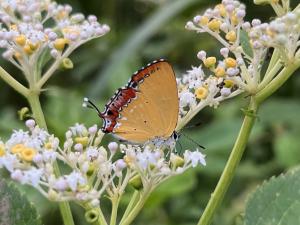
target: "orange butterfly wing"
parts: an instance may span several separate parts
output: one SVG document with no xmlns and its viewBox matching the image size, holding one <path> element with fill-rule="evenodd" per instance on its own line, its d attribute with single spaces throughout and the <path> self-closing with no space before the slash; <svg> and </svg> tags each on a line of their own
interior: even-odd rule
<svg viewBox="0 0 300 225">
<path fill-rule="evenodd" d="M 175 75 L 171 66 L 167 61 L 158 61 L 148 66 L 140 71 L 132 77 L 132 81 L 136 79 L 139 83 L 137 88 L 136 97 L 131 100 L 126 106 L 122 107 L 119 118 L 115 119 L 117 123 L 112 132 L 114 134 L 121 139 L 136 143 L 143 143 L 157 137 L 168 139 L 174 131 L 177 124 L 179 111 L 177 87 Z"/>
</svg>

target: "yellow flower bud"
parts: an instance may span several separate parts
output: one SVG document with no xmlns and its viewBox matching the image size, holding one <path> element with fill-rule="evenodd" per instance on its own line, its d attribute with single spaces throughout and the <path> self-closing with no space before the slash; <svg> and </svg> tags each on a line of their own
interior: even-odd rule
<svg viewBox="0 0 300 225">
<path fill-rule="evenodd" d="M 52 144 L 49 142 L 47 142 L 44 147 L 49 150 L 50 149 L 52 149 Z"/>
<path fill-rule="evenodd" d="M 217 67 L 214 72 L 217 77 L 223 77 L 225 74 L 225 69 L 222 67 Z"/>
<path fill-rule="evenodd" d="M 215 65 L 216 61 L 216 58 L 214 57 L 209 57 L 207 58 L 203 61 L 205 66 L 207 67 L 211 67 Z"/>
<path fill-rule="evenodd" d="M 88 137 L 76 137 L 75 140 L 76 143 L 79 143 L 83 145 L 84 147 L 87 146 L 89 139 Z"/>
<path fill-rule="evenodd" d="M 268 28 L 266 31 L 267 35 L 271 36 L 269 37 L 274 37 L 275 35 L 275 33 L 271 30 Z"/>
<path fill-rule="evenodd" d="M 237 25 L 239 22 L 238 18 L 235 14 L 230 17 L 232 18 L 230 18 L 233 25 Z"/>
<path fill-rule="evenodd" d="M 197 99 L 205 99 L 207 97 L 208 93 L 208 92 L 207 88 L 203 87 L 199 87 L 199 88 L 195 90 L 195 94 Z"/>
<path fill-rule="evenodd" d="M 64 38 L 59 38 L 54 41 L 54 45 L 55 49 L 60 50 L 58 51 L 62 51 L 65 47 L 66 44 L 68 44 L 68 40 Z"/>
<path fill-rule="evenodd" d="M 234 83 L 232 80 L 225 80 L 224 82 L 224 86 L 227 88 L 229 88 L 233 87 Z"/>
<path fill-rule="evenodd" d="M 221 21 L 217 20 L 218 19 L 215 19 L 211 20 L 208 24 L 208 28 L 212 30 L 213 31 L 219 31 L 220 25 L 221 25 Z"/>
<path fill-rule="evenodd" d="M 132 164 L 132 158 L 130 157 L 125 155 L 123 158 L 126 164 L 129 166 Z"/>
<path fill-rule="evenodd" d="M 22 149 L 21 154 L 21 158 L 26 161 L 30 162 L 34 159 L 33 158 L 37 153 L 35 149 L 31 148 L 28 148 L 26 147 Z"/>
<path fill-rule="evenodd" d="M 5 154 L 5 148 L 4 144 L 0 144 L 0 157 L 4 156 Z"/>
<path fill-rule="evenodd" d="M 34 52 L 37 48 L 38 50 L 39 44 L 40 43 L 35 43 L 29 42 L 30 49 L 31 48 Z"/>
<path fill-rule="evenodd" d="M 226 16 L 226 10 L 224 5 L 223 4 L 220 4 L 216 5 L 216 7 L 219 11 L 221 16 L 224 17 Z"/>
<path fill-rule="evenodd" d="M 14 154 L 20 153 L 25 147 L 23 144 L 16 144 L 16 145 L 12 147 L 11 152 Z"/>
<path fill-rule="evenodd" d="M 200 25 L 204 26 L 208 24 L 209 20 L 209 18 L 205 16 L 202 16 L 199 22 Z"/>
<path fill-rule="evenodd" d="M 22 34 L 18 36 L 15 38 L 15 43 L 16 43 L 21 46 L 24 46 L 26 43 L 26 36 Z"/>
<path fill-rule="evenodd" d="M 16 24 L 12 24 L 11 26 L 10 24 L 10 30 L 12 30 L 17 31 L 18 29 L 17 25 Z"/>
<path fill-rule="evenodd" d="M 230 57 L 229 57 L 225 59 L 225 65 L 228 67 L 236 67 L 237 63 L 236 60 Z"/>
<path fill-rule="evenodd" d="M 227 33 L 225 37 L 228 41 L 233 42 L 235 42 L 237 37 L 236 34 L 236 32 L 235 31 L 231 31 Z"/>
<path fill-rule="evenodd" d="M 23 49 L 26 54 L 30 55 L 34 52 L 33 51 L 29 45 L 27 43 L 23 48 Z"/>
</svg>

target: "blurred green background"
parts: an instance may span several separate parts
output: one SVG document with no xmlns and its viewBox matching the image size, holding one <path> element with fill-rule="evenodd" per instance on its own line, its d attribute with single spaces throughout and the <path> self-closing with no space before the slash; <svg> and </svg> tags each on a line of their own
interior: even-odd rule
<svg viewBox="0 0 300 225">
<path fill-rule="evenodd" d="M 97 15 L 101 23 L 107 23 L 112 31 L 103 37 L 82 46 L 70 56 L 76 67 L 71 71 L 59 71 L 52 77 L 42 98 L 43 107 L 50 131 L 61 137 L 69 126 L 77 122 L 89 125 L 96 123 L 100 125 L 100 121 L 94 112 L 81 107 L 83 97 L 87 96 L 94 100 L 102 110 L 104 104 L 119 86 L 124 85 L 132 73 L 142 66 L 158 58 L 167 58 L 174 66 L 177 76 L 181 75 L 193 65 L 198 66 L 200 61 L 195 57 L 199 50 L 204 49 L 211 55 L 219 55 L 220 45 L 206 34 L 195 34 L 184 29 L 185 23 L 219 1 L 205 0 L 114 0 L 107 1 L 90 0 L 62 0 L 58 2 L 71 4 L 75 12 Z M 146 224 L 177 225 L 190 225 L 195 224 L 218 180 L 234 142 L 242 121 L 243 114 L 240 109 L 246 106 L 248 99 L 243 96 L 222 103 L 217 110 L 205 108 L 191 123 L 203 122 L 201 127 L 184 130 L 185 134 L 196 140 L 206 147 L 207 167 L 192 170 L 164 184 L 152 195 L 141 214 L 134 223 L 138 225 Z M 246 198 L 263 180 L 299 164 L 300 128 L 300 75 L 298 71 L 287 83 L 261 107 L 258 119 L 252 134 L 251 139 L 233 182 L 223 204 L 216 217 L 214 223 L 223 225 L 240 224 Z M 13 129 L 24 128 L 23 123 L 18 120 L 17 110 L 27 105 L 26 101 L 0 79 L 0 137 L 5 140 Z M 36 203 L 46 225 L 61 223 L 56 205 L 44 199 L 29 187 L 21 187 L 29 192 L 28 196 Z M 247 6 L 247 19 L 259 18 L 265 22 L 275 16 L 269 6 L 256 6 L 250 1 L 243 1 Z M 21 81 L 22 74 L 0 58 L 0 64 Z M 85 224 L 82 210 L 72 204 L 77 225 Z M 181 143 L 188 149 L 196 147 L 182 137 Z M 104 201 L 105 212 L 109 212 L 109 204 Z M 107 142 L 113 138 L 107 137 Z M 125 200 L 122 207 L 126 204 Z"/>
</svg>

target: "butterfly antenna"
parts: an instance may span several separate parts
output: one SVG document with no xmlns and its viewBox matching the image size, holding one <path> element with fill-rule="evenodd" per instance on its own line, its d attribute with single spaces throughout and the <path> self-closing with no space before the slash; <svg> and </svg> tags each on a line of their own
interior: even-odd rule
<svg viewBox="0 0 300 225">
<path fill-rule="evenodd" d="M 189 140 L 195 144 L 199 147 L 203 149 L 207 149 L 205 147 L 201 145 L 197 142 L 188 136 L 183 133 L 181 134 L 183 135 Z"/>
<path fill-rule="evenodd" d="M 189 126 L 184 127 L 183 130 L 193 128 L 198 127 L 203 124 L 201 121 L 197 123 Z"/>
<path fill-rule="evenodd" d="M 86 97 L 85 96 L 82 106 L 84 107 L 94 109 L 95 109 L 100 117 L 102 114 L 96 105 L 90 100 Z"/>
<path fill-rule="evenodd" d="M 179 140 L 178 140 L 177 144 L 178 142 L 180 149 L 178 152 L 177 149 L 175 149 L 176 153 L 181 154 L 183 150 L 182 145 Z"/>
</svg>

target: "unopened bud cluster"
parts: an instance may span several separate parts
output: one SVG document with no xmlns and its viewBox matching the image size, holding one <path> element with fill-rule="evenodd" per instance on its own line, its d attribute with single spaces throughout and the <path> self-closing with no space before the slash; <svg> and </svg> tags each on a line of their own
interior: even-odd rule
<svg viewBox="0 0 300 225">
<path fill-rule="evenodd" d="M 68 57 L 72 51 L 82 44 L 90 40 L 104 35 L 109 31 L 109 27 L 98 22 L 96 17 L 92 15 L 87 17 L 80 13 L 72 13 L 72 7 L 69 5 L 62 5 L 50 0 L 35 0 L 31 1 L 15 0 L 2 0 L 0 4 L 0 48 L 4 48 L 3 57 L 12 63 L 24 72 L 28 79 L 38 61 L 42 59 L 46 60 L 45 54 L 49 54 L 55 59 L 63 59 Z"/>
</svg>

